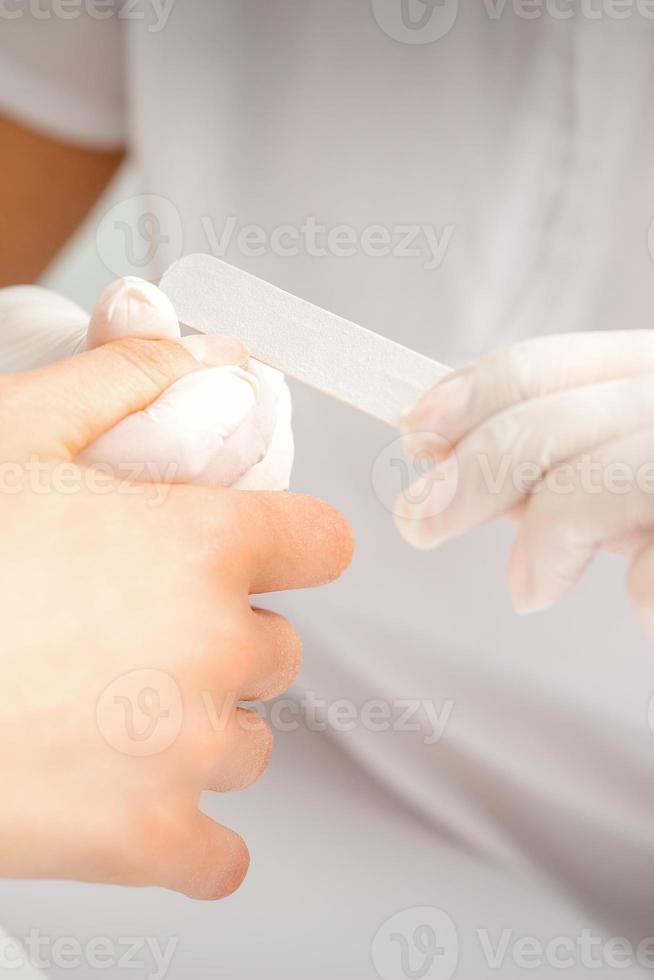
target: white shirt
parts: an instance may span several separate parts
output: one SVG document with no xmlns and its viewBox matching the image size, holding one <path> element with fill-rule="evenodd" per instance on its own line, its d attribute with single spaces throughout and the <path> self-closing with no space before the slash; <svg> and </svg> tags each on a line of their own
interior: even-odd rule
<svg viewBox="0 0 654 980">
<path fill-rule="evenodd" d="M 433 43 L 402 43 L 379 11 L 401 0 L 220 0 L 186 0 L 173 4 L 164 27 L 149 2 L 134 8 L 143 18 L 14 19 L 0 40 L 0 106 L 35 126 L 96 147 L 128 141 L 167 243 L 154 251 L 153 276 L 178 251 L 211 251 L 295 293 L 454 366 L 519 337 L 562 331 L 650 326 L 654 310 L 654 268 L 647 241 L 654 211 L 654 138 L 650 121 L 654 25 L 635 11 L 625 20 L 517 16 L 510 4 L 461 5 L 451 30 Z M 377 456 L 395 437 L 391 430 L 307 389 L 294 387 L 297 458 L 294 489 L 315 493 L 339 506 L 353 525 L 359 548 L 351 571 L 330 589 L 271 599 L 294 620 L 305 638 L 304 687 L 327 700 L 429 700 L 447 724 L 436 744 L 425 744 L 429 721 L 421 733 L 354 731 L 333 733 L 385 786 L 463 849 L 549 877 L 619 934 L 647 935 L 654 892 L 654 738 L 648 724 L 648 702 L 654 690 L 652 645 L 641 633 L 624 599 L 622 562 L 604 556 L 558 609 L 521 620 L 511 610 L 503 575 L 512 529 L 498 523 L 427 554 L 416 554 L 398 539 L 384 501 L 393 500 L 392 472 L 371 478 Z M 423 229 L 409 244 L 419 255 L 395 254 L 410 225 Z M 258 245 L 262 232 L 246 226 L 281 235 L 274 247 Z M 352 255 L 333 229 L 346 224 Z M 124 272 L 140 245 L 134 237 Z"/>
</svg>

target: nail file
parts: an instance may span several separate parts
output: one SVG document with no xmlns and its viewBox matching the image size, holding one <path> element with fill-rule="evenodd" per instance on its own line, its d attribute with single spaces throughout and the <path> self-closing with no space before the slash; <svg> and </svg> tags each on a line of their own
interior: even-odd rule
<svg viewBox="0 0 654 980">
<path fill-rule="evenodd" d="M 390 425 L 396 425 L 402 411 L 410 407 L 450 371 L 447 367 L 332 313 L 326 311 L 269 283 L 209 255 L 194 254 L 184 257 L 173 264 L 163 276 L 159 286 L 172 302 L 180 322 L 202 333 L 221 333 L 240 338 L 254 358 L 272 366 L 290 376 Z"/>
</svg>

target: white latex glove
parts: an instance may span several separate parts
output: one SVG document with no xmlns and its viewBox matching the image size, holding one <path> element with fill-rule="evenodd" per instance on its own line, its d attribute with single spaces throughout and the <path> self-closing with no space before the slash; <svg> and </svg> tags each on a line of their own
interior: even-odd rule
<svg viewBox="0 0 654 980">
<path fill-rule="evenodd" d="M 80 460 L 89 465 L 105 464 L 123 478 L 163 482 L 187 482 L 261 490 L 287 490 L 293 459 L 290 394 L 281 373 L 249 359 L 238 341 L 211 339 L 212 360 L 218 366 L 187 376 L 174 384 L 146 410 L 129 416 L 86 449 Z M 91 318 L 74 303 L 38 286 L 21 286 L 0 290 L 0 373 L 13 373 L 48 364 L 77 352 L 125 337 L 160 339 L 179 337 L 179 325 L 170 301 L 156 286 L 132 276 L 112 283 L 101 296 Z M 198 337 L 197 343 L 204 346 L 206 338 Z"/>
<path fill-rule="evenodd" d="M 448 376 L 401 421 L 406 455 L 431 454 L 438 464 L 401 497 L 396 504 L 396 522 L 405 539 L 418 548 L 431 548 L 503 514 L 518 519 L 520 526 L 509 564 L 508 578 L 516 608 L 523 612 L 545 608 L 556 602 L 583 573 L 598 548 L 608 546 L 634 555 L 627 581 L 630 593 L 649 630 L 654 633 L 654 331 L 622 331 L 536 338 L 496 352 Z"/>
</svg>

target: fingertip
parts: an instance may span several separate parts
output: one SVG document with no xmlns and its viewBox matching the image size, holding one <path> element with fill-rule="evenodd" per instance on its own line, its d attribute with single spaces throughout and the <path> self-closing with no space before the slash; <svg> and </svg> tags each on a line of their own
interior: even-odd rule
<svg viewBox="0 0 654 980">
<path fill-rule="evenodd" d="M 551 607 L 555 603 L 556 599 L 530 596 L 511 590 L 512 605 L 517 615 L 524 616 L 543 611 Z"/>
<path fill-rule="evenodd" d="M 354 537 L 352 529 L 346 518 L 333 505 L 313 496 L 293 494 L 286 494 L 286 499 L 292 508 L 304 550 L 314 557 L 311 579 L 305 582 L 305 586 L 312 587 L 328 584 L 338 579 L 347 569 L 352 561 L 354 550 Z"/>
<path fill-rule="evenodd" d="M 355 546 L 355 540 L 353 530 L 346 518 L 332 505 L 315 498 L 316 503 L 320 509 L 320 519 L 317 524 L 321 529 L 320 535 L 322 540 L 323 552 L 326 558 L 324 584 L 337 580 L 345 572 L 352 562 Z"/>
<path fill-rule="evenodd" d="M 277 491 L 245 492 L 233 491 L 239 513 L 241 530 L 237 543 L 242 554 L 247 554 L 246 570 L 250 595 L 256 595 L 269 592 L 318 587 L 334 581 L 345 571 L 351 561 L 353 553 L 353 534 L 348 522 L 335 508 L 312 496 Z"/>
<path fill-rule="evenodd" d="M 462 369 L 458 371 L 449 373 L 412 408 L 401 413 L 398 425 L 401 433 L 406 437 L 416 433 L 430 433 L 436 428 L 455 435 L 462 430 L 464 418 L 468 409 L 471 395 L 470 369 Z M 435 437 L 439 439 L 447 438 L 440 436 Z"/>
<path fill-rule="evenodd" d="M 233 780 L 229 787 L 230 791 L 245 789 L 257 782 L 266 771 L 270 762 L 274 747 L 274 734 L 270 725 L 256 710 L 239 707 L 236 711 L 236 717 L 241 735 L 247 736 L 246 741 L 241 744 L 247 746 L 247 765 L 239 764 L 239 778 Z M 259 700 L 266 700 L 265 695 Z"/>
<path fill-rule="evenodd" d="M 185 887 L 181 890 L 190 898 L 200 901 L 217 901 L 228 897 L 236 892 L 241 886 L 249 870 L 250 862 L 249 850 L 243 839 L 233 831 L 215 824 L 218 837 L 215 857 L 210 847 L 206 847 L 206 853 L 202 855 L 203 865 L 193 874 Z"/>
<path fill-rule="evenodd" d="M 454 447 L 448 439 L 438 433 L 431 431 L 418 431 L 411 429 L 403 432 L 402 444 L 404 452 L 408 459 L 414 461 L 420 459 L 427 464 L 436 464 L 442 462 L 454 452 Z"/>
<path fill-rule="evenodd" d="M 522 614 L 529 612 L 528 581 L 528 570 L 526 553 L 519 536 L 514 544 L 510 554 L 507 569 L 507 578 L 513 606 L 515 613 Z"/>
<path fill-rule="evenodd" d="M 235 893 L 242 885 L 249 871 L 251 860 L 249 850 L 243 839 L 237 834 L 233 832 L 233 852 L 217 880 L 214 900 L 226 898 Z"/>
<path fill-rule="evenodd" d="M 538 574 L 530 574 L 519 569 L 513 573 L 510 565 L 508 578 L 514 611 L 519 615 L 526 615 L 544 611 L 550 608 L 563 598 L 575 583 L 579 576 L 565 576 L 561 570 L 542 571 Z"/>
<path fill-rule="evenodd" d="M 92 349 L 112 341 L 129 337 L 154 340 L 175 339 L 181 335 L 175 311 L 169 298 L 154 284 L 134 276 L 129 276 L 113 281 L 102 293 L 93 311 L 87 334 L 87 349 Z"/>
<path fill-rule="evenodd" d="M 404 541 L 413 548 L 420 551 L 427 551 L 435 549 L 440 542 L 437 536 L 428 532 L 425 527 L 426 519 L 412 516 L 411 510 L 404 497 L 400 496 L 396 502 L 394 513 L 394 521 L 396 529 Z"/>
<path fill-rule="evenodd" d="M 335 555 L 336 563 L 336 577 L 340 577 L 350 566 L 354 557 L 355 545 L 355 539 L 353 530 L 351 526 L 344 516 L 337 511 L 333 510 L 333 529 L 336 551 Z"/>
</svg>

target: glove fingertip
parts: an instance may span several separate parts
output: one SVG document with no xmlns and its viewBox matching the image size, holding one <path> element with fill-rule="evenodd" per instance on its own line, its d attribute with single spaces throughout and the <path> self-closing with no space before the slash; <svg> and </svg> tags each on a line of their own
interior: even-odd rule
<svg viewBox="0 0 654 980">
<path fill-rule="evenodd" d="M 130 276 L 114 281 L 104 290 L 93 311 L 87 337 L 87 348 L 92 349 L 112 341 L 127 338 L 152 339 L 178 339 L 181 333 L 175 311 L 168 297 L 152 283 Z"/>
</svg>

